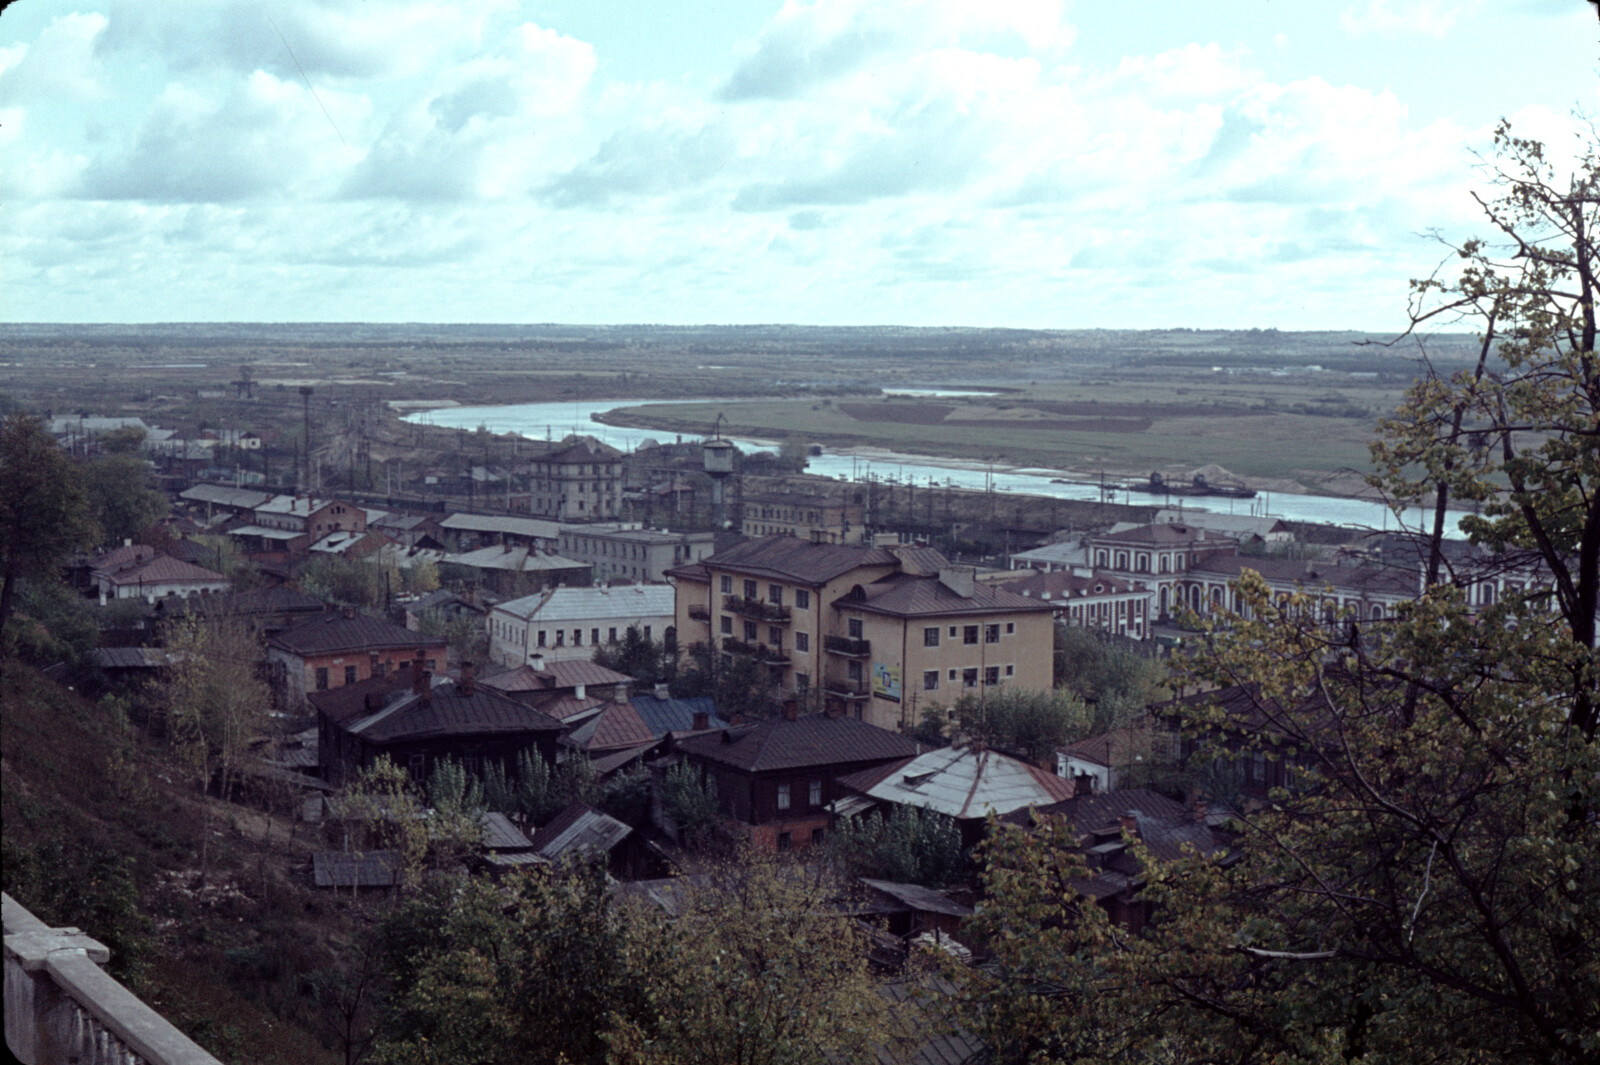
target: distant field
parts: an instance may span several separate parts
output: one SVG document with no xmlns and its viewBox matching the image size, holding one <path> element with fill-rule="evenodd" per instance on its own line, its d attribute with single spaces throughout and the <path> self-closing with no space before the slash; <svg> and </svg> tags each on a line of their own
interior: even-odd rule
<svg viewBox="0 0 1600 1065">
<path fill-rule="evenodd" d="M 794 437 L 823 444 L 864 446 L 1093 473 L 1143 476 L 1155 470 L 1180 474 L 1212 462 L 1268 488 L 1287 489 L 1289 481 L 1325 490 L 1346 471 L 1368 467 L 1367 443 L 1378 416 L 1399 401 L 1399 388 L 1340 388 L 1299 380 L 1279 383 L 1165 385 L 1142 383 L 1076 387 L 1077 399 L 1056 398 L 1063 386 L 1053 384 L 1015 396 L 927 401 L 904 397 L 878 401 L 810 399 L 733 401 L 637 407 L 618 414 L 615 420 L 670 431 L 704 433 L 720 412 L 727 420 L 727 431 L 765 438 Z"/>
</svg>

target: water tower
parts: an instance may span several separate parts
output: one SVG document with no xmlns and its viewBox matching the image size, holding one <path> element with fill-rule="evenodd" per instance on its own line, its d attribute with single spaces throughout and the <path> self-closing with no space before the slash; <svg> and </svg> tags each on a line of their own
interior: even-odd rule
<svg viewBox="0 0 1600 1065">
<path fill-rule="evenodd" d="M 734 446 L 731 442 L 720 437 L 719 427 L 725 416 L 719 413 L 713 428 L 713 437 L 703 441 L 703 468 L 712 481 L 712 507 L 714 528 L 719 531 L 727 527 L 728 523 L 724 484 L 725 480 L 733 471 Z"/>
</svg>

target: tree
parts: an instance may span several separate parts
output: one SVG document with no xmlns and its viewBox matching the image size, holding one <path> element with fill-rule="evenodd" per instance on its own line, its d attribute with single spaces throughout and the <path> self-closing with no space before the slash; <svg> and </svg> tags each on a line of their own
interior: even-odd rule
<svg viewBox="0 0 1600 1065">
<path fill-rule="evenodd" d="M 654 641 L 643 635 L 639 627 L 629 625 L 621 639 L 615 643 L 597 645 L 593 653 L 595 663 L 632 677 L 642 686 L 652 686 L 657 683 L 670 682 L 676 677 L 678 652 L 674 630 L 669 627 L 662 641 Z"/>
<path fill-rule="evenodd" d="M 92 543 L 99 536 L 89 512 L 81 471 L 56 445 L 40 419 L 24 414 L 11 414 L 0 425 L 0 578 L 0 649 L 3 645 L 5 625 L 11 614 L 17 581 L 25 577 L 54 578 L 55 565 L 74 550 Z"/>
<path fill-rule="evenodd" d="M 677 830 L 677 843 L 690 848 L 701 848 L 710 841 L 715 830 L 718 811 L 716 798 L 711 794 L 705 783 L 702 770 L 687 762 L 680 762 L 666 770 L 663 784 L 662 801 L 665 814 Z"/>
<path fill-rule="evenodd" d="M 1090 705 L 1093 712 L 1088 734 L 1099 734 L 1142 717 L 1146 706 L 1165 698 L 1166 671 L 1161 662 L 1130 640 L 1093 629 L 1056 622 L 1054 630 L 1054 670 L 1056 686 L 1069 689 Z"/>
<path fill-rule="evenodd" d="M 860 817 L 848 817 L 837 824 L 825 844 L 831 858 L 852 878 L 867 877 L 939 888 L 966 878 L 968 864 L 962 849 L 960 832 L 952 819 L 936 812 L 896 805 L 887 815 L 875 811 Z"/>
<path fill-rule="evenodd" d="M 804 472 L 809 460 L 809 450 L 804 440 L 795 436 L 788 436 L 780 443 L 777 455 L 778 464 L 787 471 L 798 474 Z"/>
<path fill-rule="evenodd" d="M 1092 733 L 1093 718 L 1082 699 L 1066 689 L 1050 692 L 1005 688 L 982 696 L 962 695 L 955 708 L 962 729 L 990 746 L 1036 764 L 1052 763 L 1055 748 Z"/>
<path fill-rule="evenodd" d="M 118 544 L 135 538 L 167 515 L 169 506 L 165 495 L 149 486 L 149 465 L 135 454 L 110 454 L 90 462 L 87 468 L 87 490 L 91 513 L 101 529 L 104 543 Z"/>
<path fill-rule="evenodd" d="M 168 734 L 181 759 L 192 770 L 202 790 L 219 776 L 223 798 L 230 798 L 251 755 L 250 745 L 267 728 L 272 705 L 270 691 L 256 671 L 263 654 L 254 632 L 238 619 L 185 616 L 169 623 L 163 638 L 170 662 L 168 673 Z"/>
<path fill-rule="evenodd" d="M 1265 582 L 1247 571 L 1237 585 L 1244 616 L 1221 613 L 1205 623 L 1186 680 L 1237 687 L 1251 702 L 1248 730 L 1211 705 L 1186 710 L 1184 725 L 1217 755 L 1294 759 L 1293 789 L 1273 791 L 1269 804 L 1237 812 L 1238 849 L 1227 863 L 1192 856 L 1158 863 L 1139 847 L 1152 920 L 1139 935 L 1123 933 L 1072 887 L 1084 871 L 1070 832 L 1002 833 L 987 851 L 989 905 L 975 930 L 999 935 L 996 965 L 967 983 L 967 1020 L 989 1035 L 1002 1062 L 1046 1054 L 1099 1060 L 1214 1057 L 1220 1047 L 1236 1062 L 1595 1061 L 1600 1045 L 1600 744 L 1595 737 L 1594 579 L 1600 540 L 1600 386 L 1594 366 L 1596 159 L 1591 147 L 1576 178 L 1556 184 L 1537 146 L 1499 131 L 1497 170 L 1504 194 L 1483 206 L 1509 253 L 1496 259 L 1488 242 L 1464 244 L 1460 277 L 1420 283 L 1419 298 L 1445 297 L 1449 313 L 1481 314 L 1483 342 L 1476 367 L 1447 380 L 1427 371 L 1398 415 L 1381 424 L 1375 480 L 1397 496 L 1444 506 L 1453 500 L 1480 499 L 1483 517 L 1465 523 L 1480 546 L 1527 552 L 1544 566 L 1548 588 L 1520 587 L 1490 604 L 1468 604 L 1447 571 L 1442 508 L 1420 544 L 1425 593 L 1391 620 L 1325 625 L 1311 596 L 1276 602 Z M 1417 323 L 1442 319 L 1445 312 L 1415 311 Z"/>
<path fill-rule="evenodd" d="M 770 670 L 752 654 L 743 652 L 719 653 L 711 644 L 696 642 L 687 649 L 688 662 L 671 686 L 672 694 L 678 698 L 712 696 L 719 712 L 726 717 L 739 713 L 749 720 L 774 717 L 783 709 Z"/>
</svg>

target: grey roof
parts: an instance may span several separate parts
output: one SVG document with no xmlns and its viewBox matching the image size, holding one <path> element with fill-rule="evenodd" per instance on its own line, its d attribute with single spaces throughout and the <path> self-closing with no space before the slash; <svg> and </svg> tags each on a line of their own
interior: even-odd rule
<svg viewBox="0 0 1600 1065">
<path fill-rule="evenodd" d="M 1256 535 L 1264 537 L 1270 534 L 1291 531 L 1282 519 L 1268 516 L 1225 514 L 1181 508 L 1164 508 L 1156 512 L 1154 523 L 1179 523 L 1226 533 L 1230 535 Z"/>
<path fill-rule="evenodd" d="M 566 572 L 590 568 L 589 564 L 570 560 L 558 555 L 523 546 L 509 545 L 491 545 L 467 552 L 444 556 L 442 562 L 475 568 L 521 572 Z"/>
<path fill-rule="evenodd" d="M 1190 575 L 1235 579 L 1246 569 L 1254 570 L 1272 585 L 1297 586 L 1309 592 L 1328 585 L 1343 593 L 1416 598 L 1420 591 L 1420 575 L 1415 567 L 1372 564 L 1350 565 L 1325 562 L 1223 555 L 1211 557 L 1190 568 Z"/>
<path fill-rule="evenodd" d="M 487 811 L 479 819 L 484 831 L 484 846 L 489 849 L 498 851 L 531 849 L 532 843 L 528 838 L 504 813 Z"/>
<path fill-rule="evenodd" d="M 268 645 L 299 655 L 402 648 L 439 647 L 445 643 L 442 637 L 432 637 L 359 613 L 349 616 L 342 612 L 331 612 L 299 622 L 271 638 Z"/>
<path fill-rule="evenodd" d="M 510 697 L 477 684 L 471 693 L 464 692 L 459 684 L 449 682 L 435 685 L 425 696 L 407 690 L 374 713 L 355 720 L 346 726 L 347 730 L 370 742 L 379 743 L 453 736 L 560 731 L 563 727 L 559 721 Z"/>
<path fill-rule="evenodd" d="M 996 751 L 954 747 L 935 750 L 907 760 L 841 777 L 839 783 L 877 800 L 931 810 L 955 818 L 979 818 L 992 813 L 1000 815 L 1031 806 L 1046 806 L 1073 796 L 1073 782 Z"/>
<path fill-rule="evenodd" d="M 973 909 L 955 901 L 940 892 L 922 885 L 864 878 L 860 882 L 873 889 L 889 896 L 917 911 L 938 913 L 952 916 L 965 917 L 973 915 Z"/>
<path fill-rule="evenodd" d="M 272 498 L 268 493 L 214 484 L 198 484 L 180 493 L 180 498 L 191 501 L 213 504 L 240 510 L 253 510 Z"/>
<path fill-rule="evenodd" d="M 691 756 L 752 772 L 888 761 L 918 755 L 922 747 L 911 738 L 850 718 L 816 714 L 791 719 L 778 717 L 747 726 L 738 726 L 688 737 L 679 743 L 680 749 Z"/>
<path fill-rule="evenodd" d="M 168 654 L 164 649 L 145 647 L 104 647 L 93 650 L 92 657 L 97 667 L 104 669 L 151 669 L 162 668 L 168 664 Z"/>
<path fill-rule="evenodd" d="M 313 880 L 316 887 L 390 887 L 396 883 L 396 874 L 399 864 L 399 852 L 390 850 L 378 850 L 358 854 L 332 851 L 314 852 L 313 857 Z"/>
<path fill-rule="evenodd" d="M 1088 548 L 1082 544 L 1068 543 L 1056 543 L 1042 546 L 1031 550 L 1013 553 L 1011 557 L 1014 563 L 1018 561 L 1029 562 L 1039 562 L 1062 567 L 1088 564 Z"/>
<path fill-rule="evenodd" d="M 563 587 L 502 603 L 494 609 L 524 620 L 546 622 L 672 618 L 675 614 L 675 590 L 668 584 L 642 584 L 616 587 L 585 588 Z"/>
<path fill-rule="evenodd" d="M 570 805 L 536 833 L 532 841 L 533 851 L 548 859 L 555 859 L 568 854 L 584 855 L 608 852 L 633 831 L 629 826 L 581 802 Z"/>
<path fill-rule="evenodd" d="M 497 533 L 541 539 L 554 540 L 559 537 L 560 525 L 551 521 L 529 518 L 522 518 L 506 515 L 478 515 L 457 513 L 449 516 L 439 523 L 444 530 Z"/>
<path fill-rule="evenodd" d="M 228 530 L 227 534 L 231 536 L 254 536 L 276 540 L 291 540 L 306 535 L 303 531 L 272 528 L 250 524 Z"/>
</svg>

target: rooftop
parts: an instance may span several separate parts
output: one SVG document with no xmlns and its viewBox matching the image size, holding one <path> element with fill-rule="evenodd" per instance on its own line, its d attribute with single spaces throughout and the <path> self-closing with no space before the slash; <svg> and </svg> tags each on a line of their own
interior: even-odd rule
<svg viewBox="0 0 1600 1065">
<path fill-rule="evenodd" d="M 918 755 L 922 747 L 909 737 L 850 718 L 814 714 L 791 719 L 777 718 L 688 737 L 678 745 L 686 754 L 751 772 L 893 760 Z"/>
<path fill-rule="evenodd" d="M 898 566 L 899 560 L 889 549 L 856 545 L 816 544 L 790 536 L 777 535 L 752 539 L 721 551 L 702 561 L 708 570 L 723 570 L 817 586 L 860 567 L 871 566 Z"/>
<path fill-rule="evenodd" d="M 1000 815 L 1031 806 L 1041 806 L 1061 801 L 1073 795 L 1073 782 L 999 752 L 966 748 L 941 748 L 898 762 L 840 778 L 841 784 L 877 800 L 927 809 L 958 819 L 981 818 L 993 813 Z"/>
<path fill-rule="evenodd" d="M 320 654 L 348 651 L 384 650 L 400 648 L 432 648 L 438 651 L 437 657 L 442 658 L 445 641 L 442 637 L 431 637 L 370 616 L 353 612 L 330 612 L 300 622 L 271 638 L 268 644 L 298 655 Z"/>
<path fill-rule="evenodd" d="M 675 609 L 675 590 L 668 584 L 642 584 L 627 586 L 589 588 L 563 587 L 501 603 L 495 610 L 525 621 L 557 622 L 572 621 L 641 619 L 673 616 Z"/>
<path fill-rule="evenodd" d="M 835 607 L 903 617 L 927 617 L 963 614 L 988 614 L 1022 612 L 1049 612 L 1050 604 L 980 583 L 970 585 L 970 594 L 963 594 L 940 577 L 895 573 L 868 584 L 858 586 L 834 602 Z"/>
<path fill-rule="evenodd" d="M 446 530 L 505 534 L 538 539 L 554 540 L 559 537 L 560 525 L 551 521 L 502 515 L 480 515 L 456 513 L 439 522 L 440 527 Z"/>
</svg>

